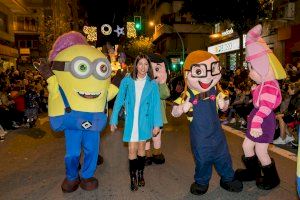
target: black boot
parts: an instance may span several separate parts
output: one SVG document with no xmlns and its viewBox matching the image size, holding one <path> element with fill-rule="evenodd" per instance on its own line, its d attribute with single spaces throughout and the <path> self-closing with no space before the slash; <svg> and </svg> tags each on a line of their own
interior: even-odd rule
<svg viewBox="0 0 300 200">
<path fill-rule="evenodd" d="M 153 155 L 153 157 L 152 161 L 156 164 L 164 164 L 165 162 L 165 158 L 163 154 L 162 153 L 158 155 Z"/>
<path fill-rule="evenodd" d="M 138 186 L 141 187 L 141 186 L 144 187 L 145 185 L 145 183 L 143 175 L 145 163 L 145 156 L 141 157 L 143 156 L 137 156 L 138 158 Z"/>
<path fill-rule="evenodd" d="M 197 184 L 195 181 L 190 187 L 190 192 L 195 195 L 202 195 L 206 193 L 208 189 L 209 185 L 203 185 Z"/>
<path fill-rule="evenodd" d="M 257 179 L 256 184 L 259 189 L 268 190 L 269 190 L 279 185 L 280 184 L 280 180 L 276 169 L 275 163 L 273 159 L 271 159 L 271 164 L 270 164 L 266 166 L 262 166 L 263 177 L 262 177 L 259 179 Z"/>
<path fill-rule="evenodd" d="M 137 181 L 137 177 L 136 175 L 138 160 L 136 159 L 132 160 L 129 160 L 129 166 L 130 176 L 131 186 L 130 184 L 131 191 L 135 191 L 138 190 Z"/>
<path fill-rule="evenodd" d="M 241 181 L 235 178 L 231 181 L 222 181 L 222 178 L 220 181 L 220 186 L 224 189 L 230 192 L 241 192 L 243 189 L 243 185 Z"/>
<path fill-rule="evenodd" d="M 236 179 L 240 180 L 241 181 L 251 181 L 255 180 L 261 176 L 261 172 L 257 156 L 255 155 L 251 157 L 245 157 L 243 154 L 242 159 L 242 160 L 244 164 L 246 167 L 246 169 L 238 169 L 235 171 L 235 175 Z"/>
</svg>

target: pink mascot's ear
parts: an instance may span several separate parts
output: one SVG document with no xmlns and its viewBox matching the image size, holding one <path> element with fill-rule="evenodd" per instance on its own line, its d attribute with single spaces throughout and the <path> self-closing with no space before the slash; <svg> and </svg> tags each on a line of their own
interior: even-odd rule
<svg viewBox="0 0 300 200">
<path fill-rule="evenodd" d="M 267 54 L 272 52 L 268 47 L 265 41 L 261 38 L 262 30 L 262 26 L 259 24 L 254 27 L 247 33 L 246 42 L 246 60 L 251 63 L 252 66 L 256 72 L 262 76 L 266 76 L 268 72 L 270 63 L 269 62 L 268 56 Z"/>
</svg>

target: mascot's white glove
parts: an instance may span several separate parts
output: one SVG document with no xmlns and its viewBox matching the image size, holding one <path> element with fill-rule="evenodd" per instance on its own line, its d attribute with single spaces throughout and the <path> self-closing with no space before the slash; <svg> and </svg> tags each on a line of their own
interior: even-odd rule
<svg viewBox="0 0 300 200">
<path fill-rule="evenodd" d="M 229 106 L 229 99 L 225 100 L 227 99 L 221 98 L 218 100 L 218 105 L 220 110 L 224 112 L 227 111 L 227 110 Z"/>
<path fill-rule="evenodd" d="M 261 128 L 251 128 L 250 133 L 251 136 L 255 138 L 256 138 L 260 137 L 263 133 Z"/>
<path fill-rule="evenodd" d="M 222 93 L 219 94 L 218 103 L 217 101 L 219 109 L 224 112 L 228 109 L 229 105 L 229 100 L 228 96 Z"/>
<path fill-rule="evenodd" d="M 172 111 L 171 113 L 173 117 L 180 117 L 182 114 L 183 113 L 182 104 L 181 105 L 175 106 L 173 106 Z"/>
<path fill-rule="evenodd" d="M 182 109 L 184 113 L 187 113 L 191 108 L 193 106 L 192 103 L 189 102 L 190 98 L 189 96 L 183 104 L 182 103 L 183 108 Z"/>
<path fill-rule="evenodd" d="M 177 106 L 173 106 L 172 112 L 171 113 L 173 117 L 180 117 L 183 113 L 187 113 L 190 109 L 192 107 L 192 103 L 189 102 L 189 98 L 190 100 L 189 96 L 184 103 Z"/>
</svg>

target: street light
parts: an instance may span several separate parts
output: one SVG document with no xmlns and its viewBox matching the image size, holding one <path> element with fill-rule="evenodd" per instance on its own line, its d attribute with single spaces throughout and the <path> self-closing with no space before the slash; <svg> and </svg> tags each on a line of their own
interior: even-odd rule
<svg viewBox="0 0 300 200">
<path fill-rule="evenodd" d="M 180 39 L 182 47 L 182 61 L 184 61 L 185 57 L 184 59 L 185 55 L 185 52 L 183 40 L 180 34 L 173 28 L 177 34 Z"/>
<path fill-rule="evenodd" d="M 184 62 L 185 57 L 185 53 L 184 44 L 183 40 L 181 36 L 178 32 L 174 27 L 169 25 L 164 25 L 170 27 L 173 31 L 174 33 L 175 31 L 178 36 L 181 42 L 182 50 L 182 61 Z"/>
<path fill-rule="evenodd" d="M 163 27 L 163 26 L 168 27 L 169 27 L 174 33 L 175 31 L 178 36 L 181 42 L 182 50 L 182 58 L 180 63 L 182 66 L 185 59 L 185 51 L 184 44 L 183 40 L 181 36 L 176 29 L 172 26 L 164 24 L 159 24 L 155 26 L 155 34 L 158 30 L 159 29 Z"/>
<path fill-rule="evenodd" d="M 152 28 L 154 26 L 154 22 L 152 21 L 150 21 L 149 24 Z"/>
</svg>

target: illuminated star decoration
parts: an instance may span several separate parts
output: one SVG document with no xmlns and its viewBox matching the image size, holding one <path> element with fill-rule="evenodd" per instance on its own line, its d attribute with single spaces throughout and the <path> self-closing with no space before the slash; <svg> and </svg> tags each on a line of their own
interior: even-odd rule
<svg viewBox="0 0 300 200">
<path fill-rule="evenodd" d="M 120 35 L 125 35 L 124 32 L 124 27 L 120 28 L 117 24 L 117 29 L 114 30 L 114 32 L 116 32 L 119 38 Z"/>
</svg>

